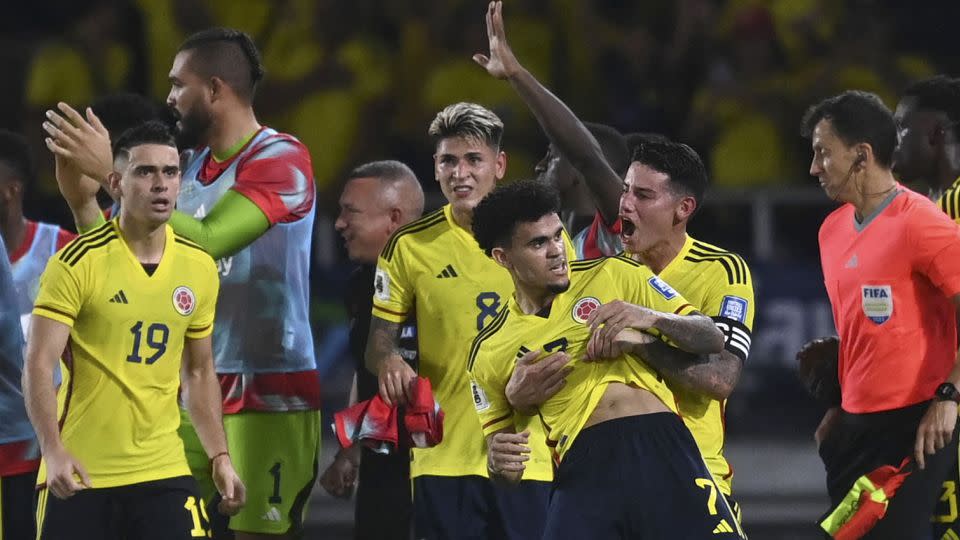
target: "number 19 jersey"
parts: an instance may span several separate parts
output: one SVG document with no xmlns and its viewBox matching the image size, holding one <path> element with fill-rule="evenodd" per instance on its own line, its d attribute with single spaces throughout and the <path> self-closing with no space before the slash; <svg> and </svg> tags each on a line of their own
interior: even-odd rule
<svg viewBox="0 0 960 540">
<path fill-rule="evenodd" d="M 495 318 L 515 289 L 509 273 L 483 252 L 470 232 L 461 227 L 454 221 L 451 209 L 448 205 L 398 230 L 381 253 L 375 275 L 372 313 L 375 317 L 402 324 L 414 310 L 419 334 L 420 374 L 431 381 L 435 397 L 445 412 L 443 441 L 434 448 L 414 449 L 410 476 L 487 476 L 485 439 L 478 423 L 467 375 L 467 358 L 471 341 L 478 332 Z M 536 417 L 517 417 L 518 429 L 530 428 L 532 453 L 525 475 L 526 480 L 552 481 L 552 468 L 543 430 Z"/>
<path fill-rule="evenodd" d="M 61 360 L 70 374 L 68 383 L 61 386 L 57 397 L 61 438 L 65 446 L 87 470 L 94 488 L 114 487 L 190 474 L 177 428 L 180 420 L 177 395 L 180 384 L 181 359 L 185 337 L 199 339 L 211 335 L 219 283 L 215 262 L 200 247 L 175 235 L 170 227 L 165 225 L 166 239 L 163 256 L 150 276 L 127 246 L 115 219 L 70 243 L 50 259 L 43 274 L 33 314 L 71 326 L 70 336 Z M 45 482 L 45 468 L 42 461 L 37 483 Z"/>
</svg>

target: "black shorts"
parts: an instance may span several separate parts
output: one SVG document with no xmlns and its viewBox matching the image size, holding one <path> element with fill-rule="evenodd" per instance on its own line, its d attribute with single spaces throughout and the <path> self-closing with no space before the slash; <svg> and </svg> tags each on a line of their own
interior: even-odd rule
<svg viewBox="0 0 960 540">
<path fill-rule="evenodd" d="M 933 538 L 937 540 L 944 538 L 951 539 L 960 538 L 960 491 L 960 467 L 957 460 L 957 452 L 954 452 L 954 462 L 949 466 L 947 479 L 942 482 L 940 494 L 937 501 L 933 515 Z"/>
<path fill-rule="evenodd" d="M 930 403 L 926 402 L 904 408 L 867 414 L 853 414 L 841 411 L 837 422 L 821 443 L 819 452 L 826 468 L 828 493 L 833 507 L 840 503 L 858 478 L 883 465 L 899 466 L 904 458 L 913 455 L 917 428 Z M 928 538 L 937 501 L 942 496 L 943 482 L 948 479 L 951 466 L 955 467 L 958 452 L 957 441 L 957 429 L 948 445 L 932 456 L 927 456 L 925 470 L 914 469 L 891 499 L 885 515 L 865 538 L 894 538 L 908 540 L 915 538 Z"/>
<path fill-rule="evenodd" d="M 523 481 L 517 486 L 500 486 L 481 476 L 450 477 L 430 476 L 421 476 L 414 479 L 414 501 L 415 537 L 419 539 L 439 540 L 444 539 L 469 540 L 525 540 L 536 539 L 542 537 L 551 483 L 538 481 Z"/>
<path fill-rule="evenodd" d="M 575 440 L 560 464 L 551 496 L 544 539 L 627 539 L 642 538 L 646 540 L 705 539 L 739 539 L 744 537 L 732 510 L 710 474 L 692 437 L 680 418 L 674 413 L 657 413 L 621 418 L 604 422 L 583 430 Z"/>
<path fill-rule="evenodd" d="M 123 486 L 82 490 L 66 500 L 58 499 L 46 489 L 38 491 L 37 522 L 41 540 L 99 540 L 106 539 L 149 540 L 183 540 L 208 537 L 209 527 L 206 513 L 193 476 L 178 477 Z"/>
<path fill-rule="evenodd" d="M 412 515 L 412 505 L 409 468 L 410 461 L 409 452 L 403 450 L 386 455 L 376 453 L 363 447 L 356 496 L 354 538 L 358 540 L 407 540 L 411 539 Z"/>
<path fill-rule="evenodd" d="M 0 540 L 35 539 L 36 535 L 34 516 L 34 492 L 36 483 L 37 471 L 9 476 L 0 477 L 0 532 Z"/>
</svg>

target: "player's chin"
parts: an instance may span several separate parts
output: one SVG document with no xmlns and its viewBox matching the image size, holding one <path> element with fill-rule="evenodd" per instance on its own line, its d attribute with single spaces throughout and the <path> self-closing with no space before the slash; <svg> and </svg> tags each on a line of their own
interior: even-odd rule
<svg viewBox="0 0 960 540">
<path fill-rule="evenodd" d="M 555 279 L 548 284 L 548 289 L 551 293 L 556 294 L 562 293 L 568 290 L 570 285 L 570 279 L 566 277 L 560 279 Z"/>
</svg>

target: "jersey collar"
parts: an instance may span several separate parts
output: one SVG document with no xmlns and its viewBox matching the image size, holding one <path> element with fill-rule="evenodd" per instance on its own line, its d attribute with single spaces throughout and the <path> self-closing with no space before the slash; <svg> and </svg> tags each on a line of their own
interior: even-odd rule
<svg viewBox="0 0 960 540">
<path fill-rule="evenodd" d="M 466 244 L 480 251 L 480 247 L 472 233 L 458 224 L 455 220 L 452 211 L 452 205 L 449 203 L 443 207 L 443 213 L 452 231 Z"/>
<path fill-rule="evenodd" d="M 659 275 L 662 276 L 668 275 L 672 270 L 678 266 L 683 259 L 687 256 L 693 245 L 694 239 L 689 234 L 685 234 L 685 241 L 681 249 L 678 253 L 664 268 Z"/>
<path fill-rule="evenodd" d="M 171 258 L 171 254 L 174 248 L 175 237 L 172 227 L 168 224 L 164 224 L 165 236 L 165 241 L 164 250 L 160 260 L 155 270 L 152 275 L 148 274 L 141 263 L 129 247 L 119 226 L 119 215 L 110 221 L 111 225 L 118 236 L 129 261 L 146 277 L 149 278 L 160 276 L 165 270 L 168 265 L 167 260 Z"/>
</svg>

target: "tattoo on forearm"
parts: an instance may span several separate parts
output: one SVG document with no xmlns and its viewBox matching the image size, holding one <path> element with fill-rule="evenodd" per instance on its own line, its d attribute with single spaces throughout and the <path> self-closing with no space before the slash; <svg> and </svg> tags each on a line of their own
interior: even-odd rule
<svg viewBox="0 0 960 540">
<path fill-rule="evenodd" d="M 712 320 L 704 316 L 695 317 L 670 315 L 657 322 L 656 329 L 684 350 L 698 350 L 708 348 L 713 344 L 718 337 L 718 332 Z"/>
<path fill-rule="evenodd" d="M 368 370 L 374 374 L 378 374 L 379 366 L 391 355 L 399 355 L 398 340 L 400 333 L 401 325 L 378 317 L 373 316 L 371 321 L 365 353 L 365 364 Z"/>
<path fill-rule="evenodd" d="M 729 395 L 739 378 L 742 363 L 738 357 L 725 350 L 718 354 L 700 355 L 689 353 L 670 346 L 658 340 L 641 346 L 635 352 L 670 383 L 688 391 L 707 395 L 719 399 Z"/>
</svg>

